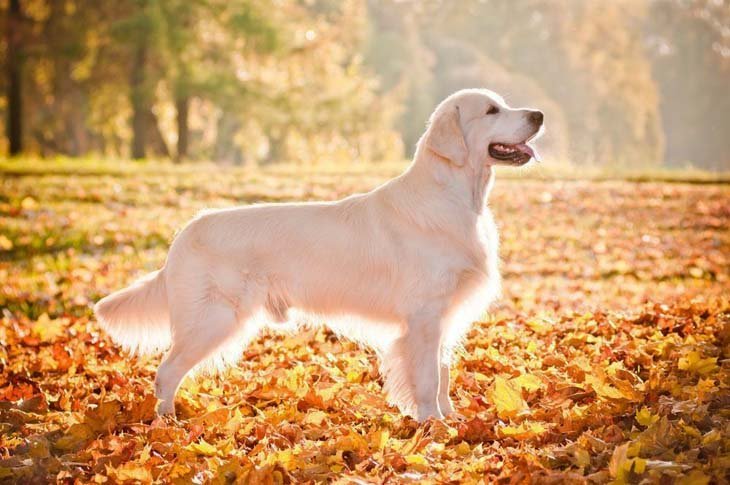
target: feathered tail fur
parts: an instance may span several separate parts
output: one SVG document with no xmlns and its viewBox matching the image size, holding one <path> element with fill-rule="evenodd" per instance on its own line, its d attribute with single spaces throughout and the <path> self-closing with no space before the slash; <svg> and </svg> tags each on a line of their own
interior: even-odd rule
<svg viewBox="0 0 730 485">
<path fill-rule="evenodd" d="M 171 336 L 167 292 L 163 269 L 148 274 L 131 285 L 100 300 L 94 307 L 95 314 L 102 327 L 111 337 L 113 341 L 131 352 L 141 354 L 152 353 L 165 349 L 170 345 Z"/>
</svg>

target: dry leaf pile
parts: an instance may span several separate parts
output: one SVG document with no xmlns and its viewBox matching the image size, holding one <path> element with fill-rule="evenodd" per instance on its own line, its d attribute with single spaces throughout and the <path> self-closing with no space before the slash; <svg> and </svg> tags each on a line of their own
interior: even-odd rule
<svg viewBox="0 0 730 485">
<path fill-rule="evenodd" d="M 469 335 L 461 361 L 452 369 L 454 400 L 460 416 L 419 425 L 385 405 L 374 355 L 321 329 L 297 335 L 266 334 L 250 344 L 239 366 L 220 376 L 188 379 L 177 396 L 178 419 L 155 418 L 152 380 L 159 357 L 132 358 L 119 353 L 91 317 L 92 301 L 160 264 L 174 230 L 200 208 L 268 200 L 330 199 L 371 187 L 387 176 L 364 172 L 317 175 L 282 171 L 210 173 L 187 169 L 167 169 L 161 172 L 6 174 L 0 183 L 0 482 L 195 483 L 278 483 L 358 480 L 362 482 L 470 482 L 481 480 L 594 483 L 669 482 L 701 484 L 726 482 L 730 468 L 730 190 L 728 186 L 622 182 L 498 181 L 491 203 L 503 237 L 504 297 Z"/>
</svg>

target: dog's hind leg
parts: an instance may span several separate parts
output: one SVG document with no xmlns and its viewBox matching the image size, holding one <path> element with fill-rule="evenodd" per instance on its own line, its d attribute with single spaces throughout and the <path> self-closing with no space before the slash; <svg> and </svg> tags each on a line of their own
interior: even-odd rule
<svg viewBox="0 0 730 485">
<path fill-rule="evenodd" d="M 156 395 L 160 402 L 158 408 L 158 414 L 174 414 L 174 397 L 179 386 L 186 375 L 198 364 L 214 355 L 221 346 L 238 333 L 241 322 L 240 317 L 229 303 L 222 301 L 206 302 L 198 312 L 192 312 L 183 316 L 186 321 L 175 322 L 175 316 L 173 311 L 173 325 L 172 346 L 158 369 L 155 384 Z"/>
</svg>

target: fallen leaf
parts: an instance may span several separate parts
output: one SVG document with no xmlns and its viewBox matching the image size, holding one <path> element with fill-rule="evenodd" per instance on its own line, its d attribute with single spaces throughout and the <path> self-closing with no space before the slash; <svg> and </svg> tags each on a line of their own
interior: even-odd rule
<svg viewBox="0 0 730 485">
<path fill-rule="evenodd" d="M 490 398 L 496 409 L 498 415 L 503 419 L 516 416 L 529 410 L 529 407 L 522 397 L 520 386 L 516 383 L 501 376 L 497 375 L 495 378 L 493 388 L 490 394 Z"/>
</svg>

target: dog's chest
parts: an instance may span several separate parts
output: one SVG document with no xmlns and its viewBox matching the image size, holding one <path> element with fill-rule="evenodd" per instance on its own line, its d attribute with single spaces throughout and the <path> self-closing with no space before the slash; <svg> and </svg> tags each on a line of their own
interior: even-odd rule
<svg viewBox="0 0 730 485">
<path fill-rule="evenodd" d="M 485 275 L 488 279 L 493 278 L 499 278 L 498 258 L 499 238 L 496 226 L 492 216 L 488 209 L 485 209 L 476 226 L 475 233 L 473 260 L 477 262 L 476 266 L 474 269 Z"/>
<path fill-rule="evenodd" d="M 492 216 L 488 209 L 486 209 L 474 222 L 464 234 L 464 239 L 459 245 L 461 248 L 461 255 L 465 265 L 463 270 L 486 275 L 497 272 L 498 268 L 498 252 L 499 240 L 497 230 Z"/>
<path fill-rule="evenodd" d="M 492 299 L 500 285 L 498 250 L 499 242 L 497 230 L 490 212 L 486 208 L 484 213 L 479 217 L 460 227 L 458 231 L 446 232 L 438 256 L 434 258 L 429 258 L 432 274 L 443 275 L 449 275 L 455 283 L 453 290 L 457 293 L 457 299 L 465 298 L 478 293 L 487 293 Z"/>
</svg>

